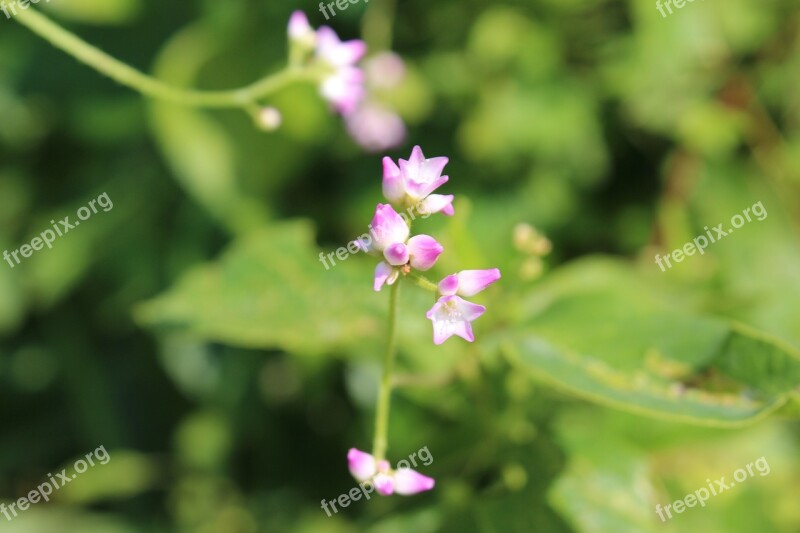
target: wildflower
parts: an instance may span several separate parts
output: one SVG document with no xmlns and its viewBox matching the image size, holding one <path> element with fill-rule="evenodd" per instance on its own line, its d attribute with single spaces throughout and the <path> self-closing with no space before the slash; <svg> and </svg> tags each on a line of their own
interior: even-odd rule
<svg viewBox="0 0 800 533">
<path fill-rule="evenodd" d="M 366 96 L 356 109 L 344 117 L 348 132 L 355 142 L 367 151 L 378 152 L 399 146 L 406 139 L 406 127 L 401 117 L 395 112 L 388 98 L 382 96 L 398 87 L 403 81 L 406 75 L 405 63 L 398 55 L 390 52 L 381 52 L 363 62 L 365 77 Z"/>
<path fill-rule="evenodd" d="M 499 269 L 488 269 L 486 270 L 468 270 L 447 276 L 438 284 L 438 292 L 441 296 L 425 316 L 432 321 L 434 333 L 434 343 L 439 345 L 452 336 L 456 335 L 470 342 L 475 341 L 471 323 L 482 315 L 487 310 L 484 306 L 472 303 L 459 296 L 470 297 L 480 292 L 499 279 L 501 275 Z"/>
<path fill-rule="evenodd" d="M 360 40 L 341 41 L 334 29 L 324 26 L 315 31 L 310 25 L 304 13 L 296 10 L 291 16 L 288 29 L 289 38 L 293 49 L 290 55 L 295 59 L 291 62 L 296 65 L 303 64 L 313 51 L 312 67 L 319 66 L 323 73 L 320 85 L 320 93 L 340 114 L 346 115 L 353 111 L 364 97 L 364 73 L 356 65 L 366 53 L 366 44 Z"/>
<path fill-rule="evenodd" d="M 353 139 L 362 147 L 371 152 L 376 152 L 392 148 L 401 144 L 406 137 L 406 127 L 401 118 L 395 113 L 382 105 L 371 102 L 367 102 L 345 116 L 345 120 L 348 132 Z"/>
<path fill-rule="evenodd" d="M 404 207 L 416 206 L 417 211 L 423 214 L 432 214 L 440 212 L 451 217 L 454 213 L 452 205 L 453 195 L 430 194 L 449 180 L 449 176 L 442 176 L 442 172 L 449 160 L 446 156 L 426 159 L 420 147 L 415 145 L 409 160 L 399 159 L 399 166 L 389 157 L 383 158 L 383 194 L 391 203 Z"/>
<path fill-rule="evenodd" d="M 310 25 L 306 16 L 303 12 L 298 10 L 292 13 L 289 23 L 288 30 L 289 39 L 292 44 L 297 44 L 305 48 L 313 48 L 316 42 L 316 33 Z"/>
<path fill-rule="evenodd" d="M 376 267 L 374 279 L 374 291 L 380 291 L 384 284 L 392 285 L 397 279 L 402 269 L 412 268 L 423 271 L 431 268 L 436 262 L 439 256 L 443 251 L 443 247 L 432 237 L 425 235 L 417 235 L 409 239 L 410 231 L 408 226 L 401 216 L 389 204 L 378 204 L 371 225 L 371 235 L 369 239 L 356 241 L 359 247 L 367 253 L 382 254 L 384 258 Z"/>
<path fill-rule="evenodd" d="M 328 27 L 324 26 L 317 29 L 317 34 L 316 59 L 333 71 L 323 81 L 320 89 L 323 97 L 331 103 L 337 111 L 344 115 L 353 111 L 365 95 L 363 71 L 355 66 L 366 52 L 366 45 L 362 40 L 341 41 L 335 31 Z"/>
<path fill-rule="evenodd" d="M 435 486 L 435 480 L 408 468 L 391 469 L 387 460 L 376 461 L 372 455 L 353 448 L 348 451 L 348 459 L 349 469 L 354 478 L 360 482 L 370 481 L 379 494 L 387 496 L 395 493 L 401 495 L 411 495 L 430 490 Z"/>
</svg>

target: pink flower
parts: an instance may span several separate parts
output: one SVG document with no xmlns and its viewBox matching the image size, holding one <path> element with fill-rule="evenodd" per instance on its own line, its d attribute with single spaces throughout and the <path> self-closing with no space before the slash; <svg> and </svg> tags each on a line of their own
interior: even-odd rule
<svg viewBox="0 0 800 533">
<path fill-rule="evenodd" d="M 400 159 L 399 166 L 389 157 L 383 158 L 383 195 L 394 204 L 406 207 L 416 206 L 417 211 L 423 214 L 430 214 L 441 212 L 448 216 L 452 216 L 454 212 L 452 205 L 453 195 L 446 195 L 430 194 L 449 180 L 449 176 L 442 176 L 442 172 L 449 160 L 445 157 L 438 157 L 426 159 L 420 147 L 415 145 L 408 161 Z"/>
<path fill-rule="evenodd" d="M 399 146 L 404 140 L 406 136 L 406 127 L 401 118 L 394 112 L 376 103 L 366 102 L 345 117 L 347 129 L 351 137 L 364 149 L 371 152 L 378 152 Z"/>
<path fill-rule="evenodd" d="M 299 65 L 305 64 L 314 52 L 310 67 L 322 71 L 319 91 L 324 99 L 328 101 L 336 111 L 344 115 L 351 113 L 365 96 L 365 74 L 356 65 L 366 53 L 366 45 L 362 40 L 341 41 L 333 29 L 324 26 L 315 31 L 310 25 L 303 11 L 296 11 L 291 15 L 288 27 L 289 39 L 292 46 L 292 64 Z"/>
<path fill-rule="evenodd" d="M 299 43 L 304 46 L 313 47 L 316 40 L 316 33 L 310 25 L 306 16 L 303 12 L 298 10 L 293 12 L 290 18 L 288 29 L 288 33 L 290 41 Z"/>
<path fill-rule="evenodd" d="M 408 468 L 392 469 L 387 461 L 383 460 L 377 463 L 374 456 L 351 447 L 348 453 L 348 461 L 349 469 L 354 478 L 360 482 L 371 482 L 379 494 L 388 496 L 392 494 L 411 495 L 430 490 L 435 487 L 435 480 Z"/>
<path fill-rule="evenodd" d="M 402 269 L 408 267 L 423 271 L 432 268 L 444 248 L 432 237 L 425 235 L 417 235 L 409 239 L 410 231 L 408 225 L 400 215 L 389 204 L 378 204 L 370 228 L 370 235 L 368 240 L 360 240 L 356 242 L 363 251 L 376 255 L 381 253 L 384 259 L 377 265 L 374 277 L 374 291 L 380 291 L 384 284 L 392 285 L 397 279 Z"/>
<path fill-rule="evenodd" d="M 470 297 L 482 291 L 490 285 L 500 279 L 501 275 L 499 269 L 495 268 L 494 269 L 478 270 L 466 270 L 446 277 L 439 283 L 438 288 L 440 294 L 444 296 L 450 296 L 458 294 L 460 296 Z"/>
<path fill-rule="evenodd" d="M 434 343 L 439 345 L 452 336 L 456 335 L 470 342 L 475 341 L 471 323 L 485 313 L 486 307 L 463 300 L 460 296 L 473 296 L 501 278 L 500 269 L 468 270 L 447 276 L 438 284 L 438 292 L 442 295 L 425 316 L 433 322 L 434 336 Z"/>
<path fill-rule="evenodd" d="M 362 40 L 341 41 L 335 31 L 328 27 L 324 26 L 318 29 L 316 33 L 316 57 L 318 61 L 328 67 L 331 72 L 324 79 L 321 86 L 321 93 L 333 106 L 341 114 L 346 115 L 354 110 L 365 95 L 363 71 L 355 66 L 366 52 L 366 45 Z"/>
<path fill-rule="evenodd" d="M 381 96 L 381 93 L 389 91 L 399 85 L 405 77 L 405 64 L 399 56 L 390 52 L 382 52 L 362 62 L 365 75 L 366 97 L 356 108 L 345 117 L 348 133 L 364 149 L 371 152 L 377 152 L 397 147 L 406 139 L 406 128 L 402 119 Z"/>
</svg>

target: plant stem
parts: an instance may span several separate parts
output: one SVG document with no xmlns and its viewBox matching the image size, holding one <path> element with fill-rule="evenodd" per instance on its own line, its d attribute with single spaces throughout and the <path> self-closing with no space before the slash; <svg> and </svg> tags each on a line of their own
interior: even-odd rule
<svg viewBox="0 0 800 533">
<path fill-rule="evenodd" d="M 384 460 L 387 447 L 388 424 L 392 387 L 392 377 L 396 348 L 396 322 L 399 286 L 402 281 L 398 279 L 391 287 L 389 305 L 387 337 L 387 347 L 384 359 L 383 374 L 381 378 L 375 423 L 375 431 L 373 443 L 373 455 L 376 461 Z"/>
<path fill-rule="evenodd" d="M 315 79 L 313 73 L 305 69 L 293 68 L 280 71 L 243 88 L 220 91 L 207 91 L 187 90 L 174 87 L 145 74 L 120 61 L 69 32 L 33 9 L 20 11 L 15 18 L 18 22 L 69 55 L 120 83 L 150 97 L 196 107 L 223 108 L 244 107 L 296 81 Z"/>
<path fill-rule="evenodd" d="M 423 276 L 415 272 L 412 272 L 408 275 L 413 279 L 414 279 L 417 285 L 426 290 L 434 292 L 438 292 L 438 286 Z"/>
</svg>

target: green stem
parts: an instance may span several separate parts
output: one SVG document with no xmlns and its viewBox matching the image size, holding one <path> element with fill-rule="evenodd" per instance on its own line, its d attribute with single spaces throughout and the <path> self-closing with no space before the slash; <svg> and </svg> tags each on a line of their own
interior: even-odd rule
<svg viewBox="0 0 800 533">
<path fill-rule="evenodd" d="M 15 20 L 69 55 L 120 83 L 150 97 L 196 107 L 206 107 L 223 108 L 244 107 L 296 81 L 315 79 L 315 73 L 303 69 L 295 68 L 287 69 L 266 77 L 252 84 L 239 89 L 219 91 L 207 91 L 187 90 L 174 87 L 145 74 L 129 66 L 88 43 L 51 21 L 43 15 L 32 9 L 19 11 Z"/>
<path fill-rule="evenodd" d="M 417 285 L 426 290 L 434 292 L 438 292 L 438 286 L 423 276 L 415 272 L 412 272 L 408 275 L 415 281 Z"/>
<path fill-rule="evenodd" d="M 373 442 L 373 455 L 376 461 L 384 460 L 387 447 L 388 424 L 392 386 L 392 377 L 396 348 L 396 321 L 399 286 L 402 281 L 398 279 L 391 287 L 390 293 L 387 336 L 387 347 L 384 359 L 383 373 L 380 385 L 375 424 L 375 432 Z"/>
</svg>

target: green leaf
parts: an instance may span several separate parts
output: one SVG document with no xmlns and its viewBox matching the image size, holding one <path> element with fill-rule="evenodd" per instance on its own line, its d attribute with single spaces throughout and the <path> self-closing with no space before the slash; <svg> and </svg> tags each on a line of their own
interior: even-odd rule
<svg viewBox="0 0 800 533">
<path fill-rule="evenodd" d="M 375 336 L 383 331 L 384 298 L 377 298 L 371 286 L 371 277 L 365 265 L 351 259 L 326 271 L 315 250 L 311 225 L 305 222 L 292 222 L 259 230 L 237 240 L 217 263 L 199 267 L 191 271 L 169 292 L 139 307 L 137 314 L 139 320 L 147 324 L 176 327 L 206 339 L 243 347 L 264 348 L 281 348 L 294 353 L 319 354 L 355 344 L 365 337 Z"/>
<path fill-rule="evenodd" d="M 696 316 L 679 307 L 680 298 L 638 279 L 632 269 L 620 262 L 603 259 L 588 259 L 566 267 L 525 300 L 522 313 L 529 318 L 504 343 L 506 350 L 515 357 L 537 378 L 589 400 L 632 412 L 710 426 L 737 426 L 762 418 L 785 404 L 800 381 L 800 357 L 796 351 L 746 327 L 710 317 Z"/>
</svg>

